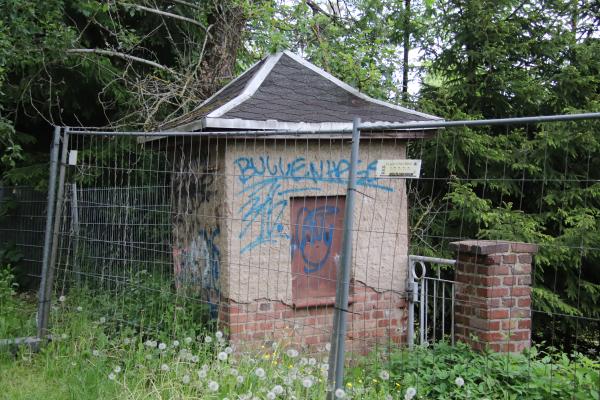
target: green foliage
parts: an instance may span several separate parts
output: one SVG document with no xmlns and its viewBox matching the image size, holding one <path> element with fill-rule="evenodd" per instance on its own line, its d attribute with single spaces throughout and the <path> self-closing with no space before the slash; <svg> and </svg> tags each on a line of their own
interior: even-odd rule
<svg viewBox="0 0 600 400">
<path fill-rule="evenodd" d="M 600 362 L 575 353 L 570 357 L 563 353 L 545 353 L 533 348 L 523 354 L 480 353 L 472 350 L 464 344 L 458 344 L 454 347 L 444 343 L 439 343 L 430 348 L 418 348 L 414 351 L 392 354 L 389 361 L 392 383 L 404 388 L 409 387 L 417 388 L 417 399 L 460 399 L 477 398 L 500 399 L 553 399 L 557 398 L 596 399 L 600 397 Z M 457 386 L 456 378 L 462 378 L 464 386 Z"/>
<path fill-rule="evenodd" d="M 13 272 L 10 265 L 1 264 L 0 271 L 0 339 L 20 337 L 35 334 L 35 304 L 27 294 L 17 294 L 18 284 L 15 282 Z"/>
</svg>

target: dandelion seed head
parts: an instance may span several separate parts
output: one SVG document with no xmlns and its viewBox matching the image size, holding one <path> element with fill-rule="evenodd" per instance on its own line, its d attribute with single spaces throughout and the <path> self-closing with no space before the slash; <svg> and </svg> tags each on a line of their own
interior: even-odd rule
<svg viewBox="0 0 600 400">
<path fill-rule="evenodd" d="M 223 332 L 219 331 L 218 330 L 215 334 L 215 337 L 218 339 L 222 339 L 223 337 Z"/>
<path fill-rule="evenodd" d="M 206 370 L 202 369 L 198 371 L 197 374 L 200 380 L 201 379 L 205 379 L 207 375 L 207 374 Z"/>
<path fill-rule="evenodd" d="M 212 338 L 211 336 L 206 336 L 204 339 L 205 343 L 211 343 L 213 339 Z"/>
<path fill-rule="evenodd" d="M 331 349 L 331 345 L 330 343 L 326 343 L 325 346 L 326 351 L 330 351 Z"/>
<path fill-rule="evenodd" d="M 193 340 L 191 337 L 186 337 L 184 340 L 185 343 L 187 344 L 191 344 Z"/>
<path fill-rule="evenodd" d="M 106 318 L 104 317 L 100 317 L 99 322 L 100 324 L 104 324 L 106 322 Z"/>
<path fill-rule="evenodd" d="M 195 363 L 199 362 L 199 356 L 195 355 L 193 355 L 190 360 L 193 362 L 191 363 Z"/>
<path fill-rule="evenodd" d="M 381 370 L 379 373 L 379 376 L 381 380 L 385 381 L 389 380 L 390 376 L 389 372 L 385 370 Z"/>
<path fill-rule="evenodd" d="M 406 389 L 405 397 L 404 395 L 405 400 L 410 400 L 414 398 L 417 392 L 415 388 L 414 387 L 410 387 Z"/>
<path fill-rule="evenodd" d="M 276 398 L 276 394 L 272 392 L 268 392 L 266 396 L 267 399 L 270 400 L 274 400 Z"/>
<path fill-rule="evenodd" d="M 66 340 L 68 337 L 68 335 L 64 333 L 61 335 L 61 339 Z"/>
<path fill-rule="evenodd" d="M 244 382 L 244 376 L 240 375 L 239 374 L 236 378 L 237 383 L 241 384 L 242 383 Z"/>
<path fill-rule="evenodd" d="M 182 377 L 182 382 L 187 385 L 188 384 L 190 383 L 191 379 L 189 375 L 187 374 Z"/>
<path fill-rule="evenodd" d="M 233 348 L 229 346 L 224 349 L 225 353 L 230 354 L 234 353 L 233 352 Z"/>
<path fill-rule="evenodd" d="M 309 376 L 306 376 L 302 381 L 302 385 L 307 389 L 313 386 L 314 382 L 313 378 Z"/>
<path fill-rule="evenodd" d="M 208 385 L 208 389 L 213 392 L 215 392 L 219 389 L 219 385 L 218 383 L 214 381 L 210 381 Z"/>
<path fill-rule="evenodd" d="M 282 394 L 284 390 L 282 386 L 281 385 L 277 385 L 273 387 L 272 392 L 277 395 L 278 395 Z"/>
<path fill-rule="evenodd" d="M 455 384 L 459 387 L 460 387 L 464 386 L 465 382 L 463 378 L 459 376 L 455 380 Z"/>
<path fill-rule="evenodd" d="M 308 363 L 311 366 L 315 366 L 317 362 L 318 361 L 314 358 L 309 358 Z"/>
<path fill-rule="evenodd" d="M 125 345 L 129 345 L 131 342 L 132 341 L 128 338 L 124 338 L 123 341 L 123 342 Z"/>
<path fill-rule="evenodd" d="M 221 361 L 226 361 L 228 357 L 228 354 L 225 352 L 219 352 L 217 358 Z"/>
<path fill-rule="evenodd" d="M 297 350 L 292 348 L 291 348 L 287 350 L 286 354 L 291 358 L 296 358 L 299 354 Z"/>
<path fill-rule="evenodd" d="M 174 340 L 172 344 L 172 347 L 177 348 L 180 344 L 181 343 L 177 340 Z"/>
<path fill-rule="evenodd" d="M 233 368 L 231 369 L 230 369 L 229 373 L 233 376 L 238 376 L 239 373 L 237 369 Z"/>
<path fill-rule="evenodd" d="M 121 368 L 118 364 L 117 366 L 115 366 L 113 371 L 118 374 L 119 373 L 121 372 Z"/>
<path fill-rule="evenodd" d="M 83 308 L 80 306 L 79 306 L 75 309 L 79 312 L 83 311 Z"/>
<path fill-rule="evenodd" d="M 112 372 L 108 374 L 108 379 L 110 380 L 114 380 L 116 379 L 116 375 Z"/>
<path fill-rule="evenodd" d="M 163 372 L 168 372 L 170 369 L 169 365 L 165 364 L 162 364 L 160 368 Z"/>
<path fill-rule="evenodd" d="M 166 344 L 161 342 L 158 346 L 158 349 L 161 350 L 165 350 L 167 346 L 166 345 Z"/>
<path fill-rule="evenodd" d="M 260 378 L 262 379 L 264 378 L 266 374 L 264 369 L 259 367 L 255 371 L 255 375 Z"/>
<path fill-rule="evenodd" d="M 92 353 L 92 355 L 98 357 L 96 356 L 100 356 L 100 352 L 97 350 L 93 350 Z"/>
<path fill-rule="evenodd" d="M 58 300 L 58 301 L 62 303 L 66 301 L 66 297 L 63 295 L 61 295 Z"/>
<path fill-rule="evenodd" d="M 346 397 L 346 393 L 345 392 L 342 388 L 337 388 L 334 393 L 336 398 L 339 399 L 344 399 Z"/>
</svg>

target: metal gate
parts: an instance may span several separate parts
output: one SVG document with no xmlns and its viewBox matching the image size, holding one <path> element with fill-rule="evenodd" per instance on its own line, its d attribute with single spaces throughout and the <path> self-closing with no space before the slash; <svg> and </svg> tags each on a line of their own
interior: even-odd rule
<svg viewBox="0 0 600 400">
<path fill-rule="evenodd" d="M 409 255 L 409 272 L 407 284 L 408 314 L 408 345 L 412 348 L 415 342 L 415 330 L 418 330 L 419 345 L 424 345 L 441 340 L 446 340 L 454 345 L 454 337 L 455 281 L 442 277 L 454 271 L 452 267 L 456 264 L 456 260 L 422 256 Z M 434 266 L 428 272 L 426 263 Z M 418 325 L 415 321 L 415 313 L 418 313 Z"/>
</svg>

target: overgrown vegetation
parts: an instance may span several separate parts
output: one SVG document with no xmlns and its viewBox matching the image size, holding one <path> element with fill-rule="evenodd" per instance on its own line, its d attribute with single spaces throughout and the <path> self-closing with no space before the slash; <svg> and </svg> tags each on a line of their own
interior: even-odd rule
<svg viewBox="0 0 600 400">
<path fill-rule="evenodd" d="M 54 399 L 109 399 L 165 398 L 240 399 L 325 399 L 327 366 L 326 353 L 308 354 L 284 341 L 263 347 L 252 353 L 242 353 L 227 343 L 222 333 L 212 334 L 194 318 L 180 319 L 176 308 L 187 308 L 176 304 L 172 310 L 162 310 L 155 315 L 175 317 L 170 323 L 166 318 L 163 325 L 143 319 L 134 325 L 123 325 L 120 318 L 126 315 L 113 311 L 128 308 L 121 297 L 92 298 L 82 292 L 60 297 L 52 317 L 62 320 L 52 332 L 53 340 L 37 355 L 23 348 L 16 355 L 0 349 L 0 380 L 2 387 L 0 397 L 13 400 L 37 398 Z M 430 348 L 419 348 L 411 352 L 393 352 L 387 359 L 378 351 L 363 359 L 359 359 L 347 373 L 345 390 L 337 392 L 338 398 L 373 399 L 472 399 L 477 398 L 500 399 L 553 399 L 557 398 L 598 399 L 600 394 L 600 363 L 578 354 L 542 353 L 534 349 L 522 355 L 508 355 L 474 352 L 464 345 L 453 347 L 440 343 Z M 14 293 L 12 280 L 5 271 L 0 280 L 0 292 L 2 320 L 11 329 L 17 320 L 23 320 L 23 301 Z M 146 330 L 144 321 L 163 328 Z"/>
</svg>

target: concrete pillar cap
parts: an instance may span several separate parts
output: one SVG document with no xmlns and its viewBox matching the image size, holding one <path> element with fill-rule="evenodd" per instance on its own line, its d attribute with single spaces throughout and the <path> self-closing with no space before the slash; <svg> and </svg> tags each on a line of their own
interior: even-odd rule
<svg viewBox="0 0 600 400">
<path fill-rule="evenodd" d="M 520 242 L 500 240 L 463 240 L 450 243 L 450 248 L 459 253 L 467 253 L 477 255 L 488 255 L 502 253 L 523 253 L 534 254 L 538 252 L 539 246 L 535 244 Z"/>
</svg>

